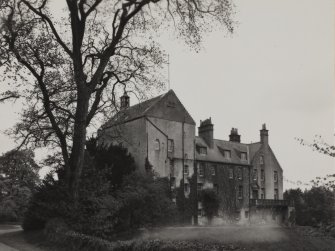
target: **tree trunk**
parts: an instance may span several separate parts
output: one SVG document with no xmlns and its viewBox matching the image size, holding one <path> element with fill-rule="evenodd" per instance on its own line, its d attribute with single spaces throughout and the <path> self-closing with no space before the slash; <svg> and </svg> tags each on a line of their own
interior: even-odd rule
<svg viewBox="0 0 335 251">
<path fill-rule="evenodd" d="M 72 152 L 71 151 L 70 161 L 69 178 L 68 182 L 69 188 L 69 192 L 73 200 L 75 203 L 77 199 L 81 173 L 83 168 L 84 160 L 85 149 L 86 137 L 86 122 L 88 113 L 89 99 L 89 94 L 88 90 L 85 86 L 81 86 L 78 91 L 78 99 L 75 117 L 74 130 Z"/>
</svg>

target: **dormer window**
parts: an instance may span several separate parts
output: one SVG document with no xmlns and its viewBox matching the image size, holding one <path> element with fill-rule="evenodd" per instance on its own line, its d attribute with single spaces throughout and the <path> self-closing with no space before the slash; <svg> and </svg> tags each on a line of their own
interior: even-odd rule
<svg viewBox="0 0 335 251">
<path fill-rule="evenodd" d="M 231 157 L 231 151 L 229 150 L 224 150 L 224 156 L 226 159 L 230 159 Z"/>
<path fill-rule="evenodd" d="M 241 160 L 243 161 L 247 161 L 247 153 L 246 152 L 242 152 L 241 155 Z"/>
<path fill-rule="evenodd" d="M 207 155 L 207 148 L 205 147 L 199 147 L 199 153 L 202 155 Z"/>
</svg>

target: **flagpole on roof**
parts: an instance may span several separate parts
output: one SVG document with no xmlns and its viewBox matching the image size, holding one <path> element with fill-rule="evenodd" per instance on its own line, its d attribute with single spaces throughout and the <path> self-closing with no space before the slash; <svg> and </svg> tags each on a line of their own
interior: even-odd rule
<svg viewBox="0 0 335 251">
<path fill-rule="evenodd" d="M 167 54 L 168 58 L 168 64 L 167 62 L 168 66 L 168 90 L 170 90 L 170 63 L 169 54 Z"/>
</svg>

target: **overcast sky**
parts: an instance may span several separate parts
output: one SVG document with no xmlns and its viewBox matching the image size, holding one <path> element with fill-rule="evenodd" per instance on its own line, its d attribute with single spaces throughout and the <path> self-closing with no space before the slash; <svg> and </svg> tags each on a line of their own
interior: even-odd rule
<svg viewBox="0 0 335 251">
<path fill-rule="evenodd" d="M 223 31 L 214 32 L 206 37 L 201 51 L 196 53 L 177 40 L 170 34 L 163 35 L 160 39 L 163 49 L 170 54 L 170 85 L 199 126 L 199 120 L 211 117 L 214 124 L 214 138 L 227 139 L 232 127 L 237 127 L 244 143 L 259 142 L 259 133 L 262 123 L 266 123 L 269 130 L 269 142 L 284 171 L 285 178 L 292 181 L 308 182 L 317 176 L 322 176 L 335 172 L 335 159 L 314 152 L 309 148 L 301 145 L 293 138 L 297 137 L 312 141 L 315 134 L 322 135 L 325 140 L 334 145 L 335 110 L 334 37 L 334 0 L 237 0 L 235 20 L 239 22 L 233 35 L 228 35 Z M 16 112 L 20 110 L 20 105 L 0 104 L 1 130 L 11 127 L 17 118 Z M 9 150 L 15 146 L 14 142 L 4 135 L 0 135 L 0 153 Z M 296 186 L 284 181 L 284 189 Z"/>
</svg>

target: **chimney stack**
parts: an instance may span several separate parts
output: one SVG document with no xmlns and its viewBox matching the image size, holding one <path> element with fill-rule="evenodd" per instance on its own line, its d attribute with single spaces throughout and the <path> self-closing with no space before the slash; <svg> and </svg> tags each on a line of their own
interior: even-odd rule
<svg viewBox="0 0 335 251">
<path fill-rule="evenodd" d="M 229 140 L 232 142 L 236 142 L 240 143 L 241 142 L 240 140 L 241 136 L 238 134 L 238 130 L 237 128 L 233 128 L 232 127 L 231 132 L 229 136 Z"/>
<path fill-rule="evenodd" d="M 265 122 L 262 126 L 262 129 L 260 131 L 260 137 L 261 143 L 266 144 L 267 146 L 268 142 L 268 129 L 267 131 L 266 126 Z"/>
<path fill-rule="evenodd" d="M 121 96 L 120 101 L 121 104 L 120 109 L 123 110 L 129 108 L 130 104 L 130 100 L 129 96 L 128 96 L 126 91 L 125 90 L 123 96 Z"/>
<path fill-rule="evenodd" d="M 211 121 L 211 118 L 207 119 L 203 121 L 200 121 L 200 125 L 198 128 L 198 135 L 205 140 L 205 141 L 209 147 L 209 148 L 213 148 L 214 144 L 213 139 L 213 125 Z"/>
</svg>

